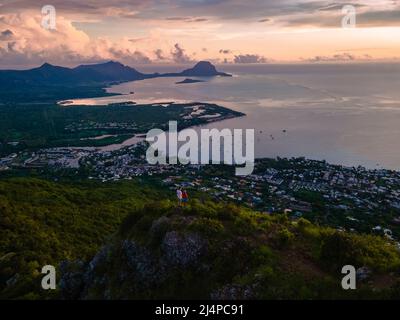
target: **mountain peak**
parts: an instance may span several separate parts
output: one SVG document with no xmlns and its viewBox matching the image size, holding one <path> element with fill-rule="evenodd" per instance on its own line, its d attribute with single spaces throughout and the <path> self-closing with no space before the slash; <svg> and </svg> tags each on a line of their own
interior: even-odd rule
<svg viewBox="0 0 400 320">
<path fill-rule="evenodd" d="M 54 67 L 55 66 L 50 64 L 46 62 L 42 64 L 39 68 L 39 69 L 43 69 L 54 68 Z"/>
<path fill-rule="evenodd" d="M 214 76 L 231 76 L 231 75 L 221 72 L 217 71 L 216 67 L 210 62 L 208 61 L 199 61 L 193 68 L 182 71 L 182 75 L 187 76 L 203 76 L 207 77 Z"/>
<path fill-rule="evenodd" d="M 74 70 L 80 72 L 81 76 L 88 77 L 89 75 L 93 78 L 101 79 L 105 81 L 130 81 L 142 79 L 146 76 L 135 69 L 116 61 L 111 60 L 109 61 L 95 64 L 81 65 L 75 68 Z"/>
<path fill-rule="evenodd" d="M 104 63 L 104 65 L 117 66 L 123 66 L 123 64 L 117 61 L 110 60 L 110 61 Z"/>
<path fill-rule="evenodd" d="M 29 70 L 33 71 L 46 72 L 44 73 L 53 72 L 51 73 L 58 72 L 63 72 L 69 70 L 68 68 L 52 65 L 52 64 L 45 62 L 39 67 L 31 69 Z"/>
<path fill-rule="evenodd" d="M 207 61 L 200 61 L 197 63 L 196 64 L 194 68 L 199 67 L 207 67 L 216 69 L 215 68 L 215 67 L 211 62 Z"/>
<path fill-rule="evenodd" d="M 111 60 L 109 61 L 100 63 L 86 64 L 81 65 L 76 68 L 93 68 L 110 67 L 125 67 L 122 63 L 115 61 Z"/>
</svg>

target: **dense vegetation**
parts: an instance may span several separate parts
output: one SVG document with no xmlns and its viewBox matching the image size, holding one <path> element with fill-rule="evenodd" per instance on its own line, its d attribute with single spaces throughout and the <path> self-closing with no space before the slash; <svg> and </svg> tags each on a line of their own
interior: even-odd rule
<svg viewBox="0 0 400 320">
<path fill-rule="evenodd" d="M 90 258 L 104 241 L 109 236 L 117 229 L 123 218 L 146 201 L 158 199 L 163 197 L 158 190 L 148 187 L 144 182 L 110 184 L 106 185 L 88 182 L 82 183 L 54 183 L 43 180 L 28 178 L 12 178 L 0 182 L 0 296 L 4 298 L 27 297 L 38 297 L 38 286 L 37 277 L 43 265 L 50 264 L 56 265 L 64 259 Z"/>
<path fill-rule="evenodd" d="M 190 298 L 241 299 L 307 299 L 390 298 L 398 297 L 398 285 L 400 260 L 399 251 L 382 238 L 341 233 L 331 229 L 316 227 L 306 220 L 290 221 L 285 215 L 268 216 L 230 205 L 194 202 L 190 207 L 178 208 L 168 201 L 146 206 L 129 215 L 112 241 L 100 251 L 92 261 L 89 270 L 79 264 L 82 280 L 80 292 L 68 285 L 64 289 L 67 298 L 106 299 Z M 346 291 L 341 288 L 341 267 L 349 263 L 357 267 L 366 266 L 373 271 L 368 283 L 361 283 L 357 291 Z M 76 279 L 79 274 L 76 263 L 71 263 L 66 269 L 66 279 L 71 279 L 71 270 Z"/>
<path fill-rule="evenodd" d="M 32 106 L 36 104 L 54 104 L 58 101 L 70 99 L 101 97 L 111 95 L 104 90 L 105 84 L 83 85 L 66 85 L 62 86 L 52 85 L 30 85 L 18 85 L 0 86 L 0 105 L 28 104 Z"/>
<path fill-rule="evenodd" d="M 0 284 L 2 298 L 29 298 L 52 297 L 97 299 L 186 298 L 251 298 L 266 299 L 399 298 L 399 279 L 400 255 L 395 246 L 380 237 L 351 234 L 316 226 L 304 219 L 293 221 L 282 215 L 266 215 L 228 204 L 218 204 L 194 199 L 188 207 L 181 208 L 169 199 L 173 194 L 144 181 L 103 184 L 91 182 L 69 184 L 28 178 L 14 178 L 0 181 Z M 365 266 L 372 270 L 368 281 L 358 283 L 358 291 L 345 291 L 341 289 L 341 266 L 351 264 L 358 268 Z M 40 269 L 45 263 L 59 266 L 59 290 L 51 295 L 44 294 L 40 287 Z"/>
<path fill-rule="evenodd" d="M 0 107 L 0 156 L 4 156 L 14 152 L 39 148 L 76 146 L 102 146 L 121 142 L 138 133 L 144 133 L 153 128 L 167 129 L 168 121 L 181 119 L 181 115 L 189 112 L 186 107 L 195 104 L 172 104 L 166 107 L 158 105 L 130 105 L 86 106 L 64 107 L 54 104 L 39 103 L 37 104 L 7 104 Z M 207 112 L 239 116 L 243 114 L 212 104 L 208 104 Z M 180 129 L 195 125 L 204 124 L 207 119 L 198 118 L 189 120 L 179 120 Z M 116 135 L 107 139 L 96 140 L 87 138 L 104 135 Z M 15 146 L 8 144 L 14 142 L 20 143 Z"/>
</svg>

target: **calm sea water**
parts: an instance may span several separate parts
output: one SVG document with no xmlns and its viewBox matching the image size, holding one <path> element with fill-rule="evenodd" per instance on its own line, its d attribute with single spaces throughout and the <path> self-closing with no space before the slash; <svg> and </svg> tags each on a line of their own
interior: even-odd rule
<svg viewBox="0 0 400 320">
<path fill-rule="evenodd" d="M 311 159 L 323 159 L 329 162 L 351 166 L 356 165 L 363 165 L 370 168 L 383 168 L 400 169 L 400 64 L 386 63 L 370 64 L 314 65 L 285 65 L 219 66 L 220 70 L 234 74 L 234 78 L 211 78 L 202 83 L 176 85 L 178 78 L 162 78 L 126 83 L 112 87 L 107 91 L 128 94 L 123 96 L 80 100 L 74 103 L 99 104 L 130 100 L 140 103 L 179 101 L 197 101 L 215 103 L 246 113 L 246 117 L 228 120 L 208 125 L 209 128 L 227 128 L 256 129 L 256 157 L 280 157 L 304 156 Z"/>
</svg>

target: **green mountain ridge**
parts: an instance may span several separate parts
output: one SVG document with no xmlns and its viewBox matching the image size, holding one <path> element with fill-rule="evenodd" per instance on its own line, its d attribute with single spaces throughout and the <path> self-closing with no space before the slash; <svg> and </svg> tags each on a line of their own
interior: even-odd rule
<svg viewBox="0 0 400 320">
<path fill-rule="evenodd" d="M 187 208 L 178 207 L 171 192 L 150 181 L 138 181 L 101 184 L 96 182 L 54 182 L 30 178 L 13 178 L 0 181 L 0 292 L 2 298 L 36 299 L 40 298 L 87 299 L 302 299 L 344 299 L 399 298 L 399 279 L 400 254 L 395 246 L 382 237 L 353 234 L 316 226 L 304 219 L 293 221 L 283 214 L 267 215 L 230 204 L 193 199 Z M 367 280 L 358 282 L 358 289 L 345 291 L 341 287 L 341 267 L 348 264 L 367 268 L 370 274 Z M 49 293 L 40 289 L 41 267 L 49 263 L 57 267 L 58 290 Z"/>
</svg>

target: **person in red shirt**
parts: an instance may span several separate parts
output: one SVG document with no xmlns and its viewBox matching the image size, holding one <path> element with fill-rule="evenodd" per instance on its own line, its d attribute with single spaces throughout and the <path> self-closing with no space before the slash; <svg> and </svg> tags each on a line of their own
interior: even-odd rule
<svg viewBox="0 0 400 320">
<path fill-rule="evenodd" d="M 182 193 L 182 201 L 183 205 L 186 205 L 187 204 L 189 200 L 187 191 L 185 190 L 183 190 Z"/>
</svg>

